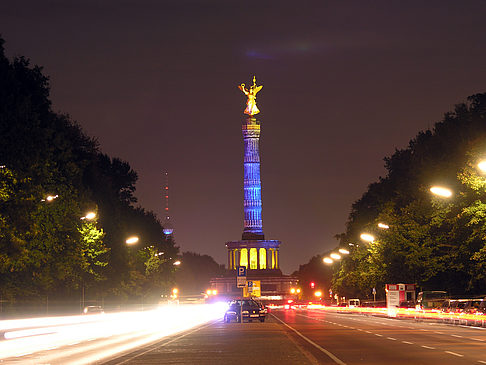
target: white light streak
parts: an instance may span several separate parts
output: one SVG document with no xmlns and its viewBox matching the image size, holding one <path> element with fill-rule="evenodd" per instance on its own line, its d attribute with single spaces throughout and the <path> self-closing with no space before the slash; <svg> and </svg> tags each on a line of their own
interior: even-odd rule
<svg viewBox="0 0 486 365">
<path fill-rule="evenodd" d="M 122 351 L 126 351 L 149 343 L 178 332 L 184 331 L 212 320 L 223 318 L 224 312 L 227 306 L 224 302 L 213 304 L 171 305 L 162 306 L 155 310 L 140 312 L 124 312 L 89 315 L 39 318 L 0 321 L 0 332 L 4 333 L 5 340 L 0 341 L 0 359 L 24 356 L 31 353 L 36 353 L 50 349 L 51 351 L 39 355 L 42 363 L 48 363 L 55 359 L 61 363 L 69 363 L 69 356 L 76 356 L 77 363 L 90 363 L 87 357 L 94 356 L 98 359 L 103 359 Z M 76 342 L 80 344 L 73 347 Z M 98 341 L 88 342 L 97 339 Z"/>
</svg>

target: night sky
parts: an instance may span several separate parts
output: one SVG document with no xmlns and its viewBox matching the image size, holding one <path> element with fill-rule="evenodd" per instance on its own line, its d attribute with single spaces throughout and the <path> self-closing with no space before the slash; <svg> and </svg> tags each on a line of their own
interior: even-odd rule
<svg viewBox="0 0 486 365">
<path fill-rule="evenodd" d="M 50 77 L 53 110 L 69 114 L 89 135 L 97 138 L 104 153 L 127 160 L 139 176 L 136 194 L 140 205 L 163 218 L 163 170 L 169 171 L 171 214 L 175 229 L 175 239 L 181 250 L 208 254 L 226 265 L 225 241 L 240 239 L 243 228 L 243 145 L 241 129 L 247 99 L 236 86 L 242 83 L 250 84 L 253 74 L 264 87 L 257 97 L 262 127 L 261 149 L 263 196 L 263 222 L 266 239 L 281 239 L 281 267 L 289 274 L 312 257 L 338 245 L 334 235 L 343 232 L 352 203 L 361 197 L 369 184 L 385 174 L 383 158 L 406 145 L 420 130 L 428 129 L 455 105 L 475 93 L 486 92 L 486 1 L 268 1 L 197 0 L 64 1 L 4 1 L 0 3 L 0 32 L 9 56 L 26 55 Z"/>
</svg>

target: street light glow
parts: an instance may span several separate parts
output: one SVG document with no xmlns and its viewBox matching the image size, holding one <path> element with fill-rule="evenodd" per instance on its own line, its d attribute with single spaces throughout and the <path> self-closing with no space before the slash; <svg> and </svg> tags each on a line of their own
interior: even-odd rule
<svg viewBox="0 0 486 365">
<path fill-rule="evenodd" d="M 452 196 L 452 192 L 450 189 L 442 187 L 436 186 L 434 186 L 430 188 L 430 191 L 435 195 L 442 197 L 448 198 Z"/>
<path fill-rule="evenodd" d="M 40 200 L 43 202 L 45 201 L 50 202 L 59 197 L 57 196 L 59 195 L 50 195 L 48 196 L 44 199 Z"/>
<path fill-rule="evenodd" d="M 483 160 L 478 163 L 478 167 L 482 172 L 486 172 L 486 160 Z"/>
<path fill-rule="evenodd" d="M 362 233 L 360 236 L 360 238 L 364 241 L 368 242 L 372 242 L 376 239 L 375 238 L 373 235 L 366 233 Z"/>
<path fill-rule="evenodd" d="M 173 265 L 177 266 L 181 264 L 181 261 L 178 260 L 174 262 Z"/>
<path fill-rule="evenodd" d="M 349 250 L 342 248 L 340 248 L 339 251 L 341 254 L 345 254 L 346 255 L 350 253 Z"/>
<path fill-rule="evenodd" d="M 327 257 L 326 256 L 323 260 L 324 263 L 328 264 L 332 264 L 333 262 L 333 260 L 331 258 Z"/>
<path fill-rule="evenodd" d="M 95 218 L 96 217 L 96 213 L 92 212 L 88 212 L 84 217 L 81 217 L 82 220 L 87 219 L 87 220 L 91 220 Z"/>
<path fill-rule="evenodd" d="M 322 292 L 320 291 L 315 291 L 314 294 L 315 297 L 322 297 Z"/>
<path fill-rule="evenodd" d="M 331 258 L 337 260 L 341 259 L 341 255 L 340 255 L 336 253 L 331 253 L 330 256 Z"/>
<path fill-rule="evenodd" d="M 389 229 L 389 226 L 386 224 L 382 223 L 378 223 L 378 227 L 384 229 Z"/>
<path fill-rule="evenodd" d="M 133 244 L 137 243 L 139 240 L 140 239 L 136 236 L 133 236 L 126 239 L 126 244 L 130 245 Z"/>
</svg>

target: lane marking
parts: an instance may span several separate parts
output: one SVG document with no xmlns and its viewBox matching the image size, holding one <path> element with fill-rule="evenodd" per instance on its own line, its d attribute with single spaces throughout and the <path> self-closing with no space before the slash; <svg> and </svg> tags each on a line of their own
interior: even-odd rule
<svg viewBox="0 0 486 365">
<path fill-rule="evenodd" d="M 387 339 L 395 341 L 398 339 L 391 337 L 387 337 Z"/>
<path fill-rule="evenodd" d="M 375 336 L 382 337 L 384 336 L 380 334 L 375 334 Z"/>
<path fill-rule="evenodd" d="M 480 360 L 478 360 L 479 363 L 486 364 L 486 361 Z"/>
<path fill-rule="evenodd" d="M 474 338 L 471 338 L 471 340 L 484 342 L 486 340 Z"/>
<path fill-rule="evenodd" d="M 415 343 L 407 341 L 402 341 L 402 343 L 413 345 Z"/>
<path fill-rule="evenodd" d="M 319 365 L 320 363 L 318 359 L 317 359 L 307 350 L 300 344 L 298 342 L 294 335 L 293 337 L 289 331 L 283 331 L 285 335 L 296 347 L 309 361 L 311 364 L 315 365 Z"/>
<path fill-rule="evenodd" d="M 444 352 L 458 357 L 464 357 L 464 355 L 449 351 L 446 351 Z"/>
<path fill-rule="evenodd" d="M 315 347 L 332 359 L 334 362 L 340 365 L 347 365 L 343 361 L 338 358 L 333 354 L 305 336 L 295 329 L 274 315 L 274 314 L 270 313 L 272 316 L 285 326 L 293 331 L 302 338 Z"/>
<path fill-rule="evenodd" d="M 439 334 L 443 334 L 443 332 L 435 331 L 434 332 L 434 333 Z"/>
<path fill-rule="evenodd" d="M 431 349 L 435 349 L 435 347 L 425 346 L 427 345 L 421 345 L 422 348 Z"/>
<path fill-rule="evenodd" d="M 369 331 L 365 331 L 366 333 L 371 334 L 373 332 Z"/>
<path fill-rule="evenodd" d="M 453 334 L 450 336 L 454 337 L 461 338 L 464 336 Z"/>
</svg>

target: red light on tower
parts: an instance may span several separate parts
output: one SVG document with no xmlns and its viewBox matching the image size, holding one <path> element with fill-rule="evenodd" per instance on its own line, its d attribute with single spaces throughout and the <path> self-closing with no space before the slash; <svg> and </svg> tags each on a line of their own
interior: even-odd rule
<svg viewBox="0 0 486 365">
<path fill-rule="evenodd" d="M 315 282 L 311 281 L 313 282 L 310 282 L 310 286 L 311 288 L 315 288 Z"/>
</svg>

